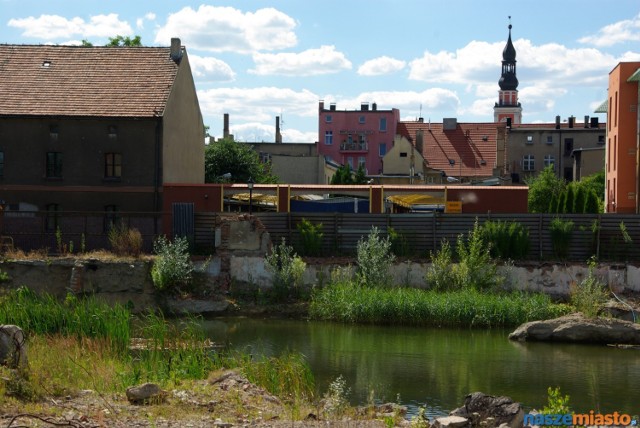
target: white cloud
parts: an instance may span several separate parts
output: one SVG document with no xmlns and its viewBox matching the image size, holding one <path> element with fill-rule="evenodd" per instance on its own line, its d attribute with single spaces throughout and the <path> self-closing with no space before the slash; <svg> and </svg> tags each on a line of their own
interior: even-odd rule
<svg viewBox="0 0 640 428">
<path fill-rule="evenodd" d="M 486 120 L 483 121 L 489 121 L 493 116 L 493 108 L 495 104 L 497 97 L 490 98 L 485 98 L 477 99 L 473 101 L 470 107 L 460 109 L 459 112 L 460 115 L 469 115 L 473 116 L 482 117 Z"/>
<path fill-rule="evenodd" d="M 365 62 L 358 69 L 358 74 L 365 76 L 375 76 L 389 74 L 402 70 L 407 65 L 405 61 L 400 60 L 386 56 L 382 56 Z"/>
<path fill-rule="evenodd" d="M 213 57 L 203 57 L 191 54 L 189 56 L 189 60 L 194 78 L 195 79 L 201 82 L 210 82 L 214 81 L 219 82 L 229 82 L 235 80 L 236 74 L 228 64 L 223 61 Z"/>
<path fill-rule="evenodd" d="M 606 26 L 602 28 L 594 35 L 582 37 L 578 41 L 585 44 L 591 44 L 598 47 L 605 47 L 614 45 L 619 43 L 640 41 L 640 14 L 632 19 L 617 22 Z"/>
<path fill-rule="evenodd" d="M 253 58 L 257 68 L 249 70 L 250 73 L 259 75 L 311 76 L 325 74 L 336 73 L 346 69 L 351 69 L 352 65 L 350 61 L 348 61 L 343 53 L 336 51 L 334 46 L 322 46 L 318 49 L 311 49 L 298 53 L 286 53 L 270 54 L 254 53 Z"/>
<path fill-rule="evenodd" d="M 22 36 L 51 40 L 62 38 L 69 38 L 74 36 L 89 37 L 113 37 L 116 35 L 129 36 L 133 34 L 131 26 L 125 21 L 120 21 L 117 14 L 110 14 L 108 15 L 97 15 L 90 17 L 89 22 L 87 22 L 78 16 L 70 19 L 57 15 L 40 15 L 40 17 L 31 17 L 19 19 L 12 19 L 7 23 L 11 27 L 18 28 L 23 30 Z"/>
<path fill-rule="evenodd" d="M 421 92 L 407 91 L 382 91 L 364 92 L 355 97 L 357 98 L 340 100 L 339 104 L 349 106 L 359 106 L 361 102 L 376 102 L 379 109 L 384 109 L 397 108 L 401 111 L 409 110 L 412 111 L 419 111 L 421 105 L 424 111 L 431 110 L 436 111 L 440 109 L 457 109 L 460 103 L 458 96 L 452 91 L 440 88 L 432 88 Z"/>
<path fill-rule="evenodd" d="M 248 53 L 260 50 L 275 50 L 292 47 L 297 44 L 297 38 L 294 32 L 297 23 L 289 16 L 273 8 L 260 9 L 255 12 L 246 12 L 230 7 L 221 7 L 202 5 L 196 10 L 186 7 L 175 13 L 169 15 L 166 25 L 157 31 L 155 43 L 164 43 L 172 37 L 179 37 L 192 48 L 216 52 L 226 52 Z"/>
<path fill-rule="evenodd" d="M 287 88 L 271 87 L 260 87 L 256 88 L 217 88 L 198 91 L 198 97 L 204 117 L 219 117 L 222 123 L 223 113 L 229 113 L 231 122 L 271 122 L 284 111 L 289 115 L 309 117 L 317 116 L 317 105 L 319 97 L 308 90 L 296 91 Z"/>
</svg>

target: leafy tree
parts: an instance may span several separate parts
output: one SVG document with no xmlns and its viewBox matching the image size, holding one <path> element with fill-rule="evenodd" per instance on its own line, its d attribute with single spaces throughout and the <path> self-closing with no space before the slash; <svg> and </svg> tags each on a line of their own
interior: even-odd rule
<svg viewBox="0 0 640 428">
<path fill-rule="evenodd" d="M 87 40 L 85 39 L 84 38 L 81 42 L 81 46 L 84 47 L 93 47 L 93 44 Z"/>
<path fill-rule="evenodd" d="M 587 194 L 586 187 L 577 185 L 575 191 L 575 195 L 574 212 L 580 214 L 585 213 L 585 206 Z"/>
<path fill-rule="evenodd" d="M 354 180 L 350 166 L 347 164 L 339 167 L 336 172 L 332 177 L 330 184 L 334 185 L 338 185 L 342 184 L 346 185 L 350 184 L 354 184 Z"/>
<path fill-rule="evenodd" d="M 278 182 L 278 177 L 273 175 L 270 164 L 261 162 L 258 153 L 252 149 L 249 145 L 238 143 L 231 139 L 224 138 L 208 144 L 205 149 L 205 182 L 210 183 L 228 182 L 245 183 L 251 178 L 257 183 L 265 184 Z M 223 178 L 223 176 L 228 174 L 232 175 L 228 178 Z"/>
<path fill-rule="evenodd" d="M 574 191 L 575 186 L 573 184 L 569 185 L 568 184 L 565 194 L 565 198 L 564 213 L 571 214 L 576 212 L 575 209 L 575 189 Z"/>
<path fill-rule="evenodd" d="M 587 194 L 587 198 L 585 204 L 585 208 L 584 213 L 598 213 L 602 212 L 602 211 L 598 196 L 594 190 L 590 190 Z"/>
<path fill-rule="evenodd" d="M 539 175 L 527 179 L 525 183 L 529 186 L 528 199 L 528 208 L 530 213 L 544 213 L 548 211 L 549 207 L 549 201 L 554 195 L 559 196 L 566 186 L 564 181 L 556 176 L 552 165 L 548 165 Z"/>
<path fill-rule="evenodd" d="M 122 46 L 131 47 L 138 47 L 142 46 L 141 40 L 141 36 L 137 35 L 132 38 L 128 36 L 125 37 L 120 35 L 116 35 L 118 36 L 112 38 L 110 37 L 108 43 L 104 46 L 113 47 L 118 47 Z"/>
</svg>

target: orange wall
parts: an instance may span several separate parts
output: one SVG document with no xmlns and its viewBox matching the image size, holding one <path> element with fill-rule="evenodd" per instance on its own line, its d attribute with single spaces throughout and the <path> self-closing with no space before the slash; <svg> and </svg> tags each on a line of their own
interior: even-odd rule
<svg viewBox="0 0 640 428">
<path fill-rule="evenodd" d="M 640 61 L 632 63 L 619 63 L 609 74 L 608 112 L 607 125 L 608 129 L 607 144 L 607 169 L 606 173 L 607 181 L 607 212 L 630 213 L 636 213 L 636 186 L 637 182 L 636 171 L 637 117 L 637 112 L 630 106 L 638 106 L 638 82 L 627 82 L 627 80 L 634 72 L 640 68 Z"/>
<path fill-rule="evenodd" d="M 449 187 L 447 191 L 447 201 L 462 201 L 462 213 L 486 213 L 490 211 L 493 213 L 528 213 L 528 186 L 470 186 L 468 187 Z"/>
</svg>

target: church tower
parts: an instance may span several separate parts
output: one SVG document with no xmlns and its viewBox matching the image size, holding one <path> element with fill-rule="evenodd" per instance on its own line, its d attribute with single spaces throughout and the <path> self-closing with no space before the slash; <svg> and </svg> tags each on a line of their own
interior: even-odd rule
<svg viewBox="0 0 640 428">
<path fill-rule="evenodd" d="M 516 52 L 511 39 L 511 34 L 512 24 L 508 24 L 509 33 L 508 40 L 502 54 L 503 58 L 502 63 L 502 73 L 498 83 L 500 87 L 499 94 L 499 100 L 494 107 L 494 122 L 504 122 L 516 124 L 521 123 L 522 113 L 522 107 L 518 100 L 518 93 L 517 88 L 518 84 L 518 80 L 516 76 Z"/>
</svg>

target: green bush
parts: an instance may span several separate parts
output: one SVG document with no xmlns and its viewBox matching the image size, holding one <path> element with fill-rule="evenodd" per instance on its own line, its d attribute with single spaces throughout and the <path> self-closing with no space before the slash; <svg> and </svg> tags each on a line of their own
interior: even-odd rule
<svg viewBox="0 0 640 428">
<path fill-rule="evenodd" d="M 388 235 L 391 242 L 391 250 L 393 254 L 399 257 L 408 257 L 411 253 L 411 249 L 408 237 L 403 233 L 397 231 L 391 227 L 387 227 Z"/>
<path fill-rule="evenodd" d="M 455 275 L 452 268 L 453 264 L 451 247 L 448 241 L 443 239 L 440 250 L 435 253 L 431 250 L 430 254 L 431 264 L 427 267 L 425 278 L 427 285 L 434 290 L 450 290 L 456 288 L 456 282 Z"/>
<path fill-rule="evenodd" d="M 497 272 L 497 263 L 492 259 L 490 251 L 490 245 L 484 241 L 480 227 L 476 219 L 473 229 L 468 234 L 466 240 L 462 234 L 457 237 L 456 252 L 458 256 L 458 264 L 453 266 L 454 275 L 459 286 L 459 288 L 481 290 L 491 289 L 501 285 L 504 280 Z"/>
<path fill-rule="evenodd" d="M 394 262 L 395 258 L 391 251 L 391 242 L 388 237 L 382 238 L 378 229 L 374 226 L 366 238 L 361 238 L 358 243 L 357 248 L 357 257 L 358 269 L 356 275 L 357 280 L 360 285 L 373 287 L 376 286 L 387 286 L 391 285 L 392 279 L 390 273 L 390 269 Z"/>
<path fill-rule="evenodd" d="M 265 264 L 266 268 L 273 276 L 273 296 L 275 300 L 280 301 L 292 297 L 299 297 L 302 278 L 306 268 L 306 264 L 294 251 L 292 247 L 287 245 L 283 237 L 281 243 L 273 246 L 272 250 L 265 256 Z"/>
<path fill-rule="evenodd" d="M 164 236 L 160 236 L 154 243 L 154 251 L 157 256 L 155 259 L 151 272 L 152 279 L 155 287 L 160 290 L 184 291 L 191 283 L 194 267 L 190 259 L 190 255 L 188 251 L 189 245 L 186 237 L 178 237 L 174 238 L 173 242 L 169 240 Z"/>
<path fill-rule="evenodd" d="M 499 221 L 487 221 L 482 225 L 481 230 L 482 238 L 489 246 L 492 257 L 499 258 L 504 260 L 509 259 L 517 260 L 526 258 L 530 247 L 529 230 L 520 223 L 513 221 Z"/>
<path fill-rule="evenodd" d="M 303 255 L 308 256 L 322 256 L 322 246 L 324 234 L 323 231 L 323 223 L 315 224 L 308 220 L 303 218 L 301 222 L 296 226 L 300 234 L 302 251 Z"/>
<path fill-rule="evenodd" d="M 603 283 L 601 283 L 595 274 L 596 263 L 594 259 L 589 260 L 589 271 L 587 276 L 571 290 L 571 303 L 577 311 L 583 313 L 583 315 L 589 318 L 593 318 L 597 317 L 601 309 L 608 299 L 609 294 Z"/>
<path fill-rule="evenodd" d="M 564 220 L 556 216 L 551 222 L 549 226 L 549 229 L 551 237 L 553 251 L 555 256 L 562 260 L 567 258 L 569 252 L 571 239 L 574 228 L 574 223 L 570 220 Z"/>
</svg>

